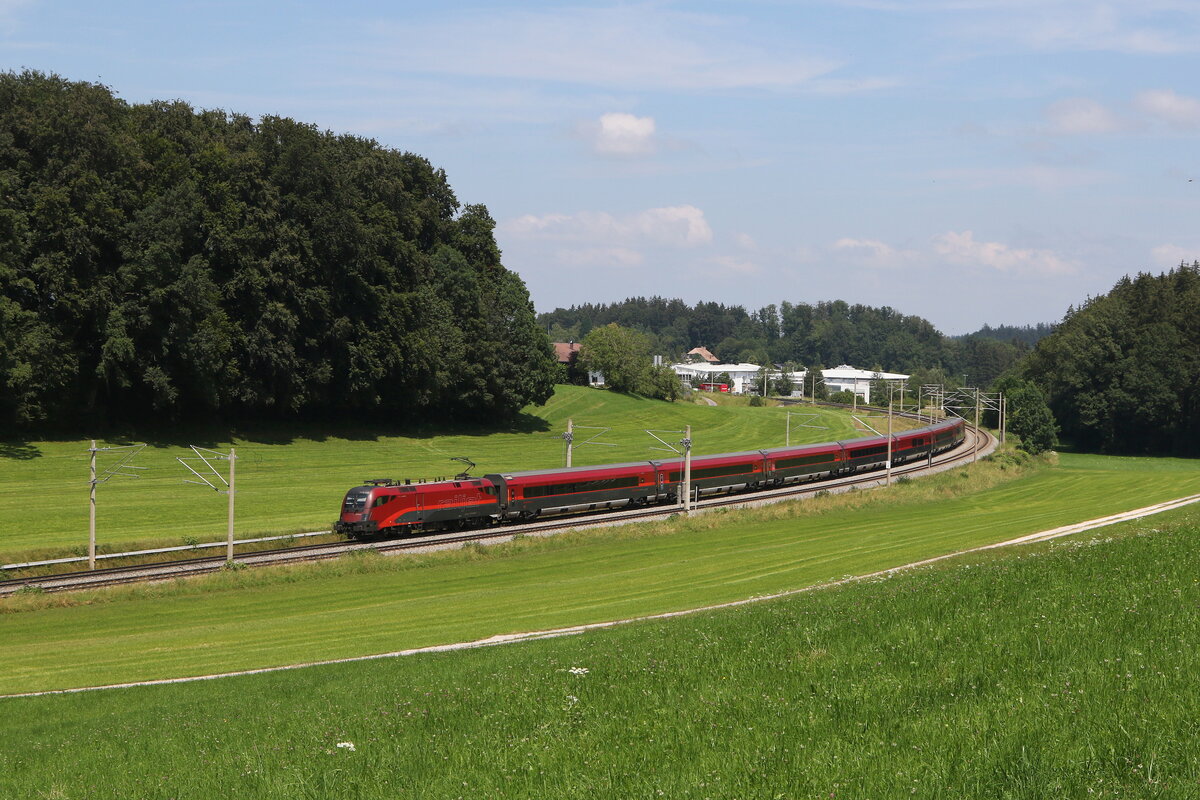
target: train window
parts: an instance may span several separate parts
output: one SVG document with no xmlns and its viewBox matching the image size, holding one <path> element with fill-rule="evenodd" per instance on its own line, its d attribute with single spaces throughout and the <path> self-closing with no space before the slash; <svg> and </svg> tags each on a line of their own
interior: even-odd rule
<svg viewBox="0 0 1200 800">
<path fill-rule="evenodd" d="M 778 469 L 813 465 L 816 464 L 829 463 L 835 461 L 837 457 L 837 453 L 828 453 L 778 460 L 774 466 Z"/>
<path fill-rule="evenodd" d="M 639 485 L 639 479 L 635 476 L 633 477 L 600 479 L 589 481 L 526 487 L 524 494 L 526 498 L 551 496 L 596 491 L 602 491 L 623 488 L 631 488 Z"/>
<path fill-rule="evenodd" d="M 750 473 L 754 471 L 754 464 L 736 464 L 730 465 L 692 470 L 691 479 L 698 479 L 746 474 Z"/>
<path fill-rule="evenodd" d="M 372 507 L 377 507 L 385 504 L 396 498 L 394 495 L 388 495 L 376 497 L 372 504 Z"/>
<path fill-rule="evenodd" d="M 738 464 L 696 469 L 691 470 L 691 480 L 701 479 L 753 473 L 757 467 L 757 462 L 749 464 Z M 667 480 L 672 483 L 682 481 L 682 473 L 678 471 L 667 472 Z"/>
<path fill-rule="evenodd" d="M 879 446 L 855 449 L 850 451 L 850 458 L 856 458 L 875 455 L 886 454 L 888 450 L 887 444 Z"/>
<path fill-rule="evenodd" d="M 363 511 L 369 494 L 369 490 L 361 490 L 359 491 L 351 491 L 346 495 L 343 506 L 343 513 L 359 513 Z"/>
<path fill-rule="evenodd" d="M 493 496 L 497 496 L 498 492 L 496 486 L 484 486 L 483 490 L 485 494 Z"/>
</svg>

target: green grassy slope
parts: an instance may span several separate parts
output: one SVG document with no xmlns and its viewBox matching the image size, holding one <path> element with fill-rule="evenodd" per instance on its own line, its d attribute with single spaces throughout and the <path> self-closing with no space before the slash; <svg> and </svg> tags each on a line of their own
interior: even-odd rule
<svg viewBox="0 0 1200 800">
<path fill-rule="evenodd" d="M 585 446 L 576 449 L 575 464 L 647 459 L 664 455 L 643 429 L 679 429 L 692 424 L 696 454 L 784 445 L 786 408 L 713 408 L 628 397 L 581 387 L 561 386 L 545 408 L 529 408 L 515 430 L 418 435 L 365 429 L 348 423 L 330 430 L 260 429 L 242 432 L 176 431 L 153 442 L 134 462 L 147 467 L 138 480 L 115 478 L 98 488 L 97 537 L 103 549 L 120 550 L 132 543 L 181 544 L 186 536 L 206 541 L 225 537 L 226 499 L 206 487 L 184 484 L 185 470 L 175 457 L 192 455 L 187 443 L 223 450 L 237 446 L 237 536 L 325 529 L 332 523 L 345 490 L 371 477 L 449 477 L 462 467 L 449 458 L 466 455 L 479 464 L 475 472 L 561 467 L 565 454 L 561 435 L 569 417 L 578 425 L 612 428 L 602 439 L 617 447 Z M 87 441 L 10 443 L 0 447 L 0 563 L 64 548 L 87 548 Z M 792 417 L 792 442 L 817 442 L 858 436 L 851 419 L 842 412 L 814 409 L 811 421 Z M 101 456 L 101 472 L 115 457 Z M 580 429 L 580 438 L 599 432 Z"/>
<path fill-rule="evenodd" d="M 896 577 L 729 610 L 505 647 L 346 665 L 183 685 L 0 701 L 0 796 L 78 798 L 382 798 L 405 797 L 935 798 L 1194 797 L 1200 792 L 1200 655 L 1199 510 L 1194 508 L 1014 552 L 980 554 Z"/>
<path fill-rule="evenodd" d="M 803 502 L 753 513 L 729 512 L 666 523 L 654 529 L 670 535 L 646 535 L 641 528 L 586 533 L 551 541 L 524 542 L 495 555 L 462 554 L 415 559 L 377 559 L 380 563 L 358 570 L 352 563 L 291 573 L 270 581 L 251 571 L 166 590 L 148 588 L 109 602 L 0 614 L 0 693 L 180 676 L 358 655 L 681 609 L 801 587 L 1096 517 L 1200 491 L 1200 463 L 1189 461 L 1064 456 L 1060 466 L 981 491 L 957 491 L 973 484 L 964 471 L 847 499 L 829 497 L 828 510 L 811 513 Z M 18 608 L 19 598 L 0 607 Z"/>
</svg>

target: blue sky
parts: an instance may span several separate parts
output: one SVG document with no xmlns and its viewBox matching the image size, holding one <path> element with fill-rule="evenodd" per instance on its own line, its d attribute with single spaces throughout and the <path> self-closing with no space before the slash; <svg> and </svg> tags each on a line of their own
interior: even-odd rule
<svg viewBox="0 0 1200 800">
<path fill-rule="evenodd" d="M 0 0 L 0 68 L 33 69 L 104 83 L 129 102 L 179 98 L 199 107 L 291 117 L 423 155 L 446 171 L 460 201 L 488 205 L 507 266 L 524 277 L 538 310 L 652 294 L 746 305 L 843 299 L 925 316 L 946 333 L 968 332 L 982 325 L 1057 321 L 1069 305 L 1104 292 L 1124 273 L 1163 270 L 1200 255 L 1200 3 L 1195 0 L 874 0 L 581 3 L 100 3 Z"/>
</svg>

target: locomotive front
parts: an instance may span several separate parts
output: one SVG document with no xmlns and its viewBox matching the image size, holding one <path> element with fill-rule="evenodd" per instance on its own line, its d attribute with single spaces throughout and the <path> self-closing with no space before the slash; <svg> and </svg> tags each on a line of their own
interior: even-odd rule
<svg viewBox="0 0 1200 800">
<path fill-rule="evenodd" d="M 355 538 L 369 536 L 379 533 L 383 506 L 392 504 L 400 494 L 395 487 L 372 485 L 364 485 L 352 488 L 346 494 L 343 501 L 340 518 L 334 525 L 334 531 Z M 396 509 L 389 506 L 388 513 Z"/>
</svg>

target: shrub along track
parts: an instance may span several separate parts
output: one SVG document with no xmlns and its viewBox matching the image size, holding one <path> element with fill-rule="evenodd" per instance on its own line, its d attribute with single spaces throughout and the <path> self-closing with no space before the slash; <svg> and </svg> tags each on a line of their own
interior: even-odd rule
<svg viewBox="0 0 1200 800">
<path fill-rule="evenodd" d="M 565 531 L 608 526 L 665 518 L 680 512 L 677 504 L 547 520 L 542 522 L 502 525 L 475 531 L 408 538 L 389 542 L 319 544 L 263 551 L 236 558 L 238 568 L 291 564 L 331 559 L 359 550 L 372 550 L 384 554 L 415 553 L 459 547 L 469 543 L 497 543 L 510 541 L 514 535 L 546 536 Z M 229 564 L 223 556 L 192 559 L 0 581 L 0 598 L 21 591 L 57 592 L 143 582 L 170 580 L 220 571 Z M 885 485 L 887 479 L 877 469 L 837 479 L 791 485 L 775 489 L 716 496 L 695 503 L 692 510 L 699 512 L 728 507 L 749 506 L 805 497 L 823 491 L 833 493 Z M 917 477 L 943 471 L 993 452 L 998 442 L 990 433 L 967 426 L 964 441 L 959 447 L 931 459 L 912 463 L 892 470 L 893 477 Z"/>
</svg>

